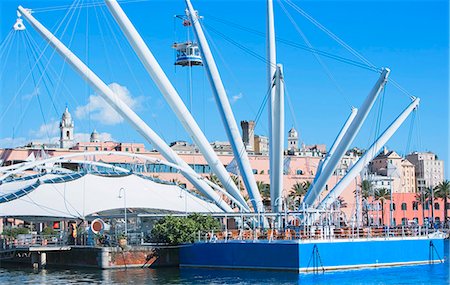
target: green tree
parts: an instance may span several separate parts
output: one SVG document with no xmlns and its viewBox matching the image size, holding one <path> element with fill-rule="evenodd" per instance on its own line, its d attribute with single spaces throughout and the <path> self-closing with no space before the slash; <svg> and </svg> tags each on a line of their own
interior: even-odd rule
<svg viewBox="0 0 450 285">
<path fill-rule="evenodd" d="M 223 186 L 219 179 L 215 174 L 212 174 L 206 177 L 206 179 L 207 179 L 211 182 L 219 186 L 219 187 L 223 188 Z"/>
<path fill-rule="evenodd" d="M 384 225 L 385 218 L 384 220 L 384 204 L 386 200 L 390 200 L 391 191 L 388 189 L 384 188 L 380 188 L 375 191 L 375 199 L 381 202 L 382 220 Z"/>
<path fill-rule="evenodd" d="M 292 186 L 291 190 L 293 191 L 292 193 L 294 196 L 294 201 L 296 201 L 299 205 L 302 198 L 307 192 L 311 184 L 309 181 L 298 182 L 298 181 Z"/>
<path fill-rule="evenodd" d="M 371 181 L 369 180 L 364 180 L 357 186 L 359 186 L 362 204 L 362 214 L 364 218 L 366 226 L 367 225 L 369 225 L 369 213 L 370 197 L 373 193 L 373 185 Z M 354 190 L 355 197 L 356 199 L 357 189 Z"/>
<path fill-rule="evenodd" d="M 423 189 L 415 195 L 416 201 L 417 203 L 421 205 L 422 211 L 422 217 L 425 218 L 425 205 L 428 204 L 428 199 L 429 193 L 425 190 Z M 423 224 L 423 221 L 422 222 Z"/>
<path fill-rule="evenodd" d="M 258 189 L 258 190 L 260 193 L 263 201 L 262 201 L 265 207 L 271 206 L 270 205 L 271 198 L 270 193 L 270 184 L 268 184 L 262 181 L 256 181 Z"/>
<path fill-rule="evenodd" d="M 14 239 L 20 234 L 29 234 L 30 232 L 31 231 L 27 228 L 21 227 L 8 227 L 3 229 L 2 235 L 8 238 L 10 238 Z"/>
<path fill-rule="evenodd" d="M 450 181 L 448 180 L 444 180 L 435 187 L 435 194 L 437 198 L 443 199 L 444 205 L 444 226 L 447 226 L 448 213 L 447 212 L 447 203 L 450 198 Z"/>
<path fill-rule="evenodd" d="M 151 232 L 152 240 L 159 243 L 177 244 L 194 242 L 199 232 L 201 235 L 207 232 L 219 230 L 221 227 L 219 221 L 213 217 L 197 214 L 193 214 L 186 217 L 182 217 L 166 216 L 158 221 L 154 226 Z"/>
</svg>

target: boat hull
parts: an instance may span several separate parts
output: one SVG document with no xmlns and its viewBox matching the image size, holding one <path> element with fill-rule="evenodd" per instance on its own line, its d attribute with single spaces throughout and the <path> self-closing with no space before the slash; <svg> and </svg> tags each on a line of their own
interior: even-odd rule
<svg viewBox="0 0 450 285">
<path fill-rule="evenodd" d="M 244 269 L 287 270 L 305 272 L 391 266 L 396 266 L 442 262 L 447 260 L 449 252 L 449 240 L 442 238 L 420 238 L 398 239 L 393 238 L 389 239 L 366 239 L 323 241 L 316 240 L 306 241 L 235 241 L 208 243 L 196 243 L 180 248 L 180 267 L 198 267 Z"/>
</svg>

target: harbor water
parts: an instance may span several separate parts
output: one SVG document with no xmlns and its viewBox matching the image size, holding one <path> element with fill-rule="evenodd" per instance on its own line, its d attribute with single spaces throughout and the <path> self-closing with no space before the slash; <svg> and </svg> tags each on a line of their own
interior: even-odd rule
<svg viewBox="0 0 450 285">
<path fill-rule="evenodd" d="M 60 269 L 33 270 L 28 268 L 18 268 L 14 266 L 0 267 L 0 284 L 300 284 L 304 285 L 311 284 L 401 284 L 450 284 L 449 271 L 449 261 L 442 264 L 369 269 L 328 272 L 319 274 L 270 271 L 244 270 L 179 269 L 178 268 L 144 269 L 112 270 Z"/>
</svg>

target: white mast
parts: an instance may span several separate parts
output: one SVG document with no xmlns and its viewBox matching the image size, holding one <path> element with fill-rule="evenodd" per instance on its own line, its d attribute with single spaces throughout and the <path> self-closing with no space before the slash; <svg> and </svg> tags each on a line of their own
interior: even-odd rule
<svg viewBox="0 0 450 285">
<path fill-rule="evenodd" d="M 389 68 L 384 68 L 379 78 L 361 107 L 352 123 L 350 125 L 348 130 L 343 137 L 340 143 L 336 148 L 335 152 L 330 158 L 328 163 L 322 170 L 321 174 L 317 179 L 316 183 L 311 187 L 305 196 L 304 201 L 306 205 L 312 206 L 324 189 L 326 184 L 340 161 L 357 134 L 368 115 L 376 99 L 382 90 L 387 81 L 388 76 L 390 72 Z"/>
<path fill-rule="evenodd" d="M 272 170 L 270 174 L 273 179 L 271 186 L 271 197 L 272 211 L 281 213 L 282 209 L 283 174 L 283 168 L 284 130 L 284 85 L 282 64 L 278 64 L 275 75 L 275 97 L 273 103 L 272 110 L 274 115 L 273 120 L 273 126 L 272 130 L 273 136 L 273 152 L 272 156 L 274 169 Z"/>
<path fill-rule="evenodd" d="M 342 138 L 347 131 L 350 125 L 353 121 L 357 113 L 358 109 L 354 107 L 352 107 L 351 112 L 349 116 L 344 124 L 339 133 L 325 157 L 320 163 L 317 169 L 317 171 L 313 182 L 310 187 L 312 187 L 317 180 L 320 176 L 323 169 L 327 164 L 330 158 L 333 154 L 340 143 L 342 139 Z"/>
<path fill-rule="evenodd" d="M 417 107 L 420 101 L 420 98 L 412 98 L 413 101 L 407 107 L 391 124 L 377 139 L 365 153 L 353 166 L 349 171 L 339 182 L 328 194 L 321 202 L 318 207 L 320 209 L 324 209 L 330 206 L 341 194 L 350 184 L 353 180 L 374 157 L 378 154 L 381 149 L 387 142 L 402 124 L 413 110 Z"/>
<path fill-rule="evenodd" d="M 252 168 L 249 161 L 247 152 L 241 137 L 239 129 L 234 116 L 224 87 L 218 70 L 207 41 L 201 26 L 196 12 L 191 4 L 190 0 L 186 0 L 186 4 L 188 9 L 188 16 L 190 17 L 203 58 L 205 66 L 217 105 L 229 140 L 231 144 L 233 151 L 239 166 L 240 172 L 242 174 L 243 180 L 251 200 L 254 210 L 258 212 L 263 212 L 264 210 L 261 197 L 257 187 L 256 181 L 254 177 Z"/>
<path fill-rule="evenodd" d="M 275 177 L 276 176 L 272 174 L 277 172 L 276 168 L 274 164 L 274 122 L 273 123 L 275 115 L 273 108 L 274 103 L 276 94 L 275 93 L 274 79 L 276 71 L 276 55 L 275 34 L 274 21 L 273 4 L 273 0 L 267 0 L 267 67 L 267 71 L 268 89 L 270 93 L 270 97 L 268 101 L 268 110 L 269 114 L 268 118 L 269 130 L 269 152 L 270 174 L 270 189 L 271 195 L 272 211 L 275 211 L 274 204 L 275 200 L 279 197 L 273 198 L 275 197 L 274 192 L 275 188 L 278 183 L 274 181 Z"/>
<path fill-rule="evenodd" d="M 231 207 L 214 191 L 203 181 L 195 178 L 195 172 L 190 168 L 188 164 L 184 161 L 128 106 L 91 70 L 74 54 L 48 30 L 38 21 L 32 16 L 30 10 L 25 9 L 19 5 L 18 10 L 25 18 L 58 53 L 71 64 L 71 65 L 93 88 L 97 90 L 100 96 L 136 129 L 142 135 L 170 162 L 191 170 L 191 173 L 185 177 L 209 198 L 215 202 L 221 209 L 228 212 L 232 211 Z"/>
<path fill-rule="evenodd" d="M 224 188 L 234 197 L 249 210 L 245 200 L 229 175 L 223 164 L 219 159 L 195 120 L 180 97 L 178 93 L 168 78 L 144 41 L 138 32 L 116 0 L 105 0 L 106 5 L 128 40 L 149 74 L 180 121 L 185 129 L 194 141 L 210 166 L 221 182 Z"/>
</svg>

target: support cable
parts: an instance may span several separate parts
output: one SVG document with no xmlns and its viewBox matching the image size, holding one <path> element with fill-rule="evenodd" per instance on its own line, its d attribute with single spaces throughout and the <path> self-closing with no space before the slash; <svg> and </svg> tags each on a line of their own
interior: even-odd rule
<svg viewBox="0 0 450 285">
<path fill-rule="evenodd" d="M 353 107 L 345 93 L 325 63 L 317 53 L 313 53 L 313 55 L 322 68 L 325 73 L 337 90 L 338 92 L 346 102 L 347 103 L 349 107 Z M 314 48 L 311 43 L 308 39 L 305 34 L 300 28 L 291 15 L 287 10 L 283 3 L 279 0 L 278 0 L 279 4 L 291 23 L 302 38 L 308 47 L 312 50 L 314 49 Z"/>
<path fill-rule="evenodd" d="M 284 1 L 295 10 L 322 31 L 352 54 L 353 55 L 369 67 L 377 69 L 375 65 L 362 55 L 341 39 L 335 34 L 328 29 L 299 7 L 290 0 L 282 0 Z M 391 78 L 390 80 L 396 88 L 398 88 L 401 92 L 409 97 L 414 97 L 397 82 Z M 381 73 L 381 69 L 378 69 L 378 72 Z"/>
<path fill-rule="evenodd" d="M 32 68 L 27 74 L 24 80 L 21 85 L 18 89 L 10 102 L 6 108 L 0 116 L 0 122 L 4 119 L 12 105 L 14 103 L 18 96 L 22 91 L 31 74 L 37 66 L 38 62 L 36 62 L 33 66 Z M 58 25 L 55 32 L 56 33 L 58 32 L 67 17 L 70 15 L 69 21 L 69 23 L 72 18 L 76 9 L 72 9 L 77 6 L 80 2 L 80 0 L 76 0 L 78 1 L 74 1 L 69 10 L 64 16 L 60 23 Z M 50 43 L 47 42 L 40 55 L 38 59 L 40 61 L 46 51 L 50 46 Z M 56 51 L 54 49 L 51 54 L 49 62 L 53 57 Z M 64 34 L 68 26 L 68 24 L 67 24 L 62 33 L 63 34 Z"/>
</svg>

